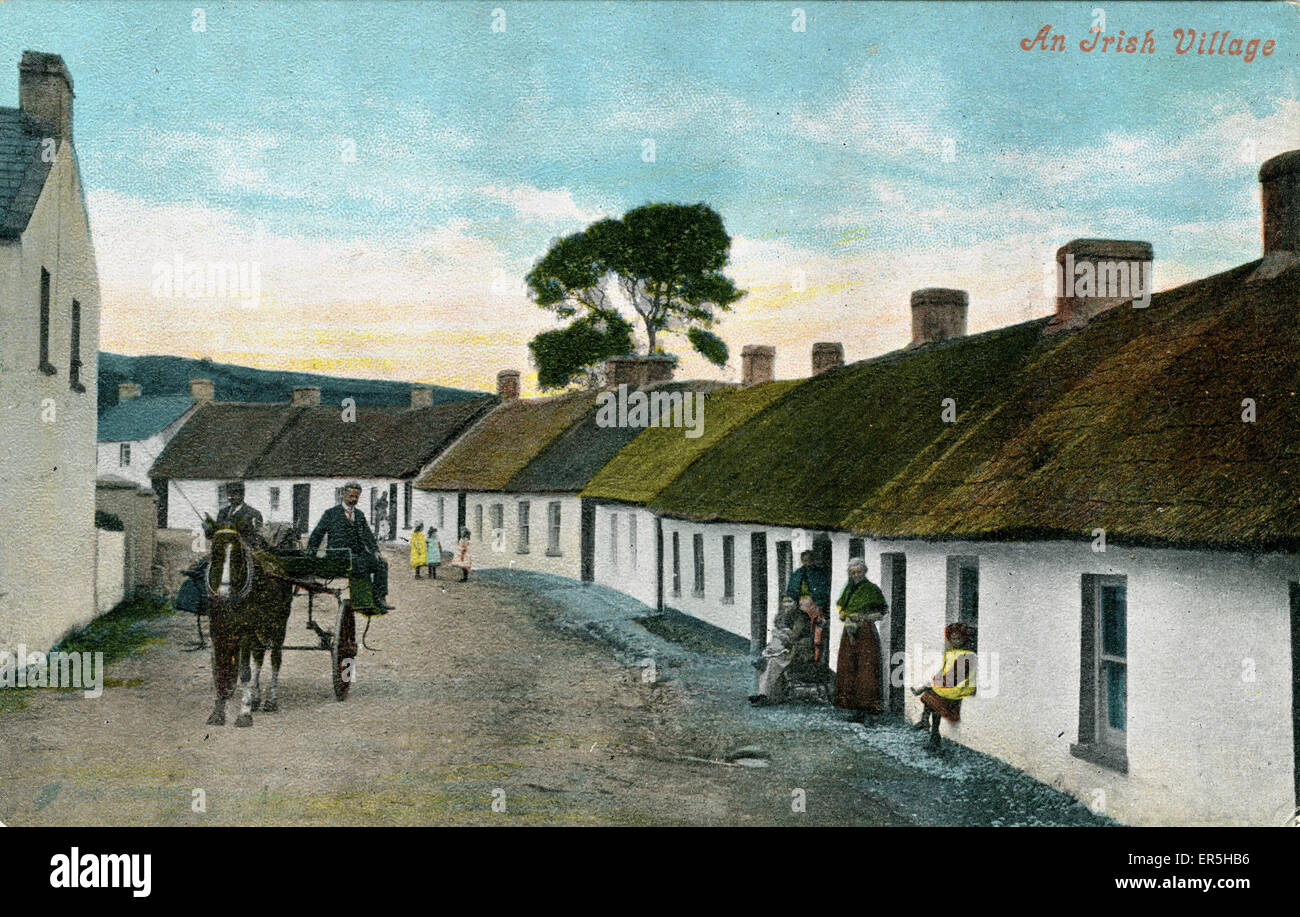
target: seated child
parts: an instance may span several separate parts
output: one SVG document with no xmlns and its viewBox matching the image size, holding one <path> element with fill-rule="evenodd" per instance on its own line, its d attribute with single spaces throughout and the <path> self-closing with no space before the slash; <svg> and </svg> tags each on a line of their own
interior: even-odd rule
<svg viewBox="0 0 1300 917">
<path fill-rule="evenodd" d="M 930 687 L 912 689 L 924 707 L 917 728 L 931 728 L 930 748 L 938 748 L 940 743 L 939 724 L 940 717 L 955 723 L 959 721 L 961 699 L 975 695 L 975 656 L 968 648 L 971 636 L 967 626 L 959 622 L 946 625 L 944 632 L 945 647 L 940 670 L 932 679 Z"/>
</svg>

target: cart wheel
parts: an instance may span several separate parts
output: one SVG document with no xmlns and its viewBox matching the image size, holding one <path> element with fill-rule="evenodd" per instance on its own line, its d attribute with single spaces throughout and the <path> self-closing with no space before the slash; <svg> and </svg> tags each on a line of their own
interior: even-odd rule
<svg viewBox="0 0 1300 917">
<path fill-rule="evenodd" d="M 354 661 L 357 651 L 357 645 L 355 627 L 355 617 L 350 600 L 343 600 L 340 604 L 331 651 L 333 688 L 337 700 L 342 701 L 346 698 L 351 682 L 355 675 Z"/>
</svg>

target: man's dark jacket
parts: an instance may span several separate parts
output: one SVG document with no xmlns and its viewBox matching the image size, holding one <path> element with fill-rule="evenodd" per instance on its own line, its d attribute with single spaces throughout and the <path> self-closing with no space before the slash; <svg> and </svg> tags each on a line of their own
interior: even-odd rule
<svg viewBox="0 0 1300 917">
<path fill-rule="evenodd" d="M 315 554 L 323 539 L 328 535 L 328 547 L 332 549 L 348 548 L 355 555 L 377 555 L 378 549 L 374 535 L 368 525 L 365 517 L 359 508 L 353 509 L 353 521 L 349 522 L 343 507 L 337 505 L 327 510 L 321 517 L 309 537 L 307 548 L 308 554 Z"/>
<path fill-rule="evenodd" d="M 809 565 L 799 568 L 793 572 L 786 586 L 785 594 L 797 603 L 800 596 L 800 584 L 806 579 L 809 595 L 813 602 L 824 611 L 828 609 L 830 598 L 830 586 L 829 577 L 821 568 Z"/>
</svg>

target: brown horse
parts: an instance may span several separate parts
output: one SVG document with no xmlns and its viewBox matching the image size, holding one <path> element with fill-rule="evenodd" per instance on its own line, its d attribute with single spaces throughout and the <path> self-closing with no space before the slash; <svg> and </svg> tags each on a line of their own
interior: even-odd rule
<svg viewBox="0 0 1300 917">
<path fill-rule="evenodd" d="M 222 527 L 212 534 L 209 567 L 206 581 L 213 654 L 213 672 L 217 698 L 208 725 L 225 725 L 227 702 L 233 692 L 236 670 L 243 688 L 241 708 L 235 726 L 251 726 L 253 711 L 274 712 L 278 709 L 277 693 L 278 677 L 294 589 L 289 582 L 275 575 L 276 561 L 269 552 L 254 546 L 255 533 Z M 261 699 L 260 674 L 268 647 L 271 651 L 272 681 L 264 704 Z"/>
</svg>

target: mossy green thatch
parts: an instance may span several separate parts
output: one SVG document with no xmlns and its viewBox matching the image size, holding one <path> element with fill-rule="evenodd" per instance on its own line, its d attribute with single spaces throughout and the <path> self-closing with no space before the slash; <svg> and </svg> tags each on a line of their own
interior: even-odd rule
<svg viewBox="0 0 1300 917">
<path fill-rule="evenodd" d="M 691 465 L 649 504 L 656 512 L 685 518 L 823 528 L 843 528 L 844 519 L 950 426 L 943 418 L 944 399 L 954 399 L 958 427 L 971 422 L 973 409 L 989 394 L 1004 387 L 1033 353 L 1054 345 L 1041 337 L 1046 318 L 986 333 L 857 363 L 824 374 L 800 384 L 749 423 L 740 427 Z"/>
<path fill-rule="evenodd" d="M 417 479 L 415 487 L 431 490 L 499 491 L 554 439 L 586 416 L 595 404 L 595 392 L 576 392 L 547 398 L 514 399 L 501 404 L 486 415 L 447 450 Z"/>
<path fill-rule="evenodd" d="M 1145 310 L 1121 306 L 1102 314 L 998 386 L 995 404 L 942 434 L 887 485 L 865 498 L 847 522 L 853 530 L 885 536 L 944 538 L 1092 538 L 1094 529 L 1104 529 L 1109 541 L 1151 544 L 1295 550 L 1300 538 L 1300 270 L 1270 280 L 1250 281 L 1257 262 L 1156 295 Z M 1243 421 L 1244 399 L 1254 400 L 1254 422 Z"/>
<path fill-rule="evenodd" d="M 651 500 L 689 466 L 728 434 L 756 415 L 798 384 L 798 379 L 768 383 L 741 389 L 725 389 L 706 393 L 702 436 L 687 439 L 678 428 L 648 428 L 639 434 L 598 471 L 582 491 L 584 497 L 643 505 Z"/>
</svg>

